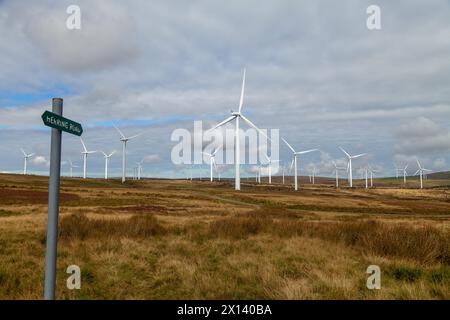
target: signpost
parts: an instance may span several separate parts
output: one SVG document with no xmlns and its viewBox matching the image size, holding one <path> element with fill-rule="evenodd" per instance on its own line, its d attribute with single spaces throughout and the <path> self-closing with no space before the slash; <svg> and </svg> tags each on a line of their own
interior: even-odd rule
<svg viewBox="0 0 450 320">
<path fill-rule="evenodd" d="M 42 117 L 43 121 L 46 126 L 52 127 L 51 140 L 50 165 L 49 190 L 48 203 L 48 215 L 47 236 L 46 249 L 45 272 L 45 277 L 44 296 L 45 300 L 55 300 L 56 274 L 57 248 L 58 225 L 59 205 L 60 178 L 61 158 L 61 151 L 62 131 L 81 136 L 83 130 L 80 124 L 68 119 L 62 117 L 63 111 L 63 99 L 59 98 L 53 98 L 52 103 L 52 112 L 45 111 Z"/>
</svg>

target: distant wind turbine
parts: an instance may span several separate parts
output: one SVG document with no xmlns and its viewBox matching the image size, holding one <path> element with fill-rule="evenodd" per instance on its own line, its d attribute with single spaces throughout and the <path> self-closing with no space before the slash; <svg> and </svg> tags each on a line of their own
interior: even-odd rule
<svg viewBox="0 0 450 320">
<path fill-rule="evenodd" d="M 313 149 L 299 152 L 295 151 L 293 147 L 283 138 L 282 139 L 284 142 L 289 148 L 293 153 L 293 160 L 291 164 L 291 168 L 294 167 L 294 178 L 295 188 L 296 192 L 298 190 L 297 171 L 297 157 L 301 155 L 316 151 L 318 151 L 318 149 Z"/>
<path fill-rule="evenodd" d="M 408 164 L 406 164 L 406 166 L 402 169 L 403 173 L 404 186 L 405 184 L 406 186 L 406 183 L 407 171 L 406 171 L 408 167 Z"/>
<path fill-rule="evenodd" d="M 22 152 L 24 156 L 24 165 L 23 174 L 26 175 L 27 173 L 27 160 L 35 155 L 35 153 L 28 154 L 23 150 L 25 149 L 21 149 Z"/>
<path fill-rule="evenodd" d="M 244 99 L 245 83 L 246 72 L 244 68 L 243 80 L 242 83 L 241 93 L 238 111 L 236 112 L 231 111 L 231 116 L 226 119 L 207 131 L 208 132 L 216 129 L 234 120 L 235 122 L 235 190 L 240 190 L 240 148 L 239 129 L 239 125 L 240 119 L 244 120 L 246 123 L 255 129 L 266 138 L 271 141 L 261 130 L 242 114 L 242 108 Z"/>
<path fill-rule="evenodd" d="M 88 151 L 82 138 L 80 138 L 80 140 L 82 144 L 84 151 L 82 151 L 83 157 L 83 178 L 86 179 L 87 167 L 87 155 L 90 154 L 96 153 L 98 151 Z"/>
<path fill-rule="evenodd" d="M 339 147 L 342 152 L 347 156 L 348 160 L 348 164 L 347 168 L 349 176 L 348 178 L 349 180 L 349 186 L 353 188 L 353 184 L 352 179 L 353 181 L 352 172 L 352 159 L 355 159 L 366 155 L 366 153 L 361 154 L 353 156 L 352 156 L 348 153 L 341 147 Z"/>
<path fill-rule="evenodd" d="M 274 162 L 278 162 L 281 160 L 273 160 L 269 157 L 268 156 L 268 155 L 264 153 L 264 155 L 266 158 L 268 162 L 267 163 L 268 168 L 269 184 L 273 183 L 272 182 L 272 163 Z"/>
<path fill-rule="evenodd" d="M 74 165 L 72 161 L 69 159 L 70 173 L 70 177 L 73 178 L 73 168 L 78 168 L 78 166 Z"/>
<path fill-rule="evenodd" d="M 217 153 L 220 149 L 222 147 L 220 147 L 216 149 L 213 149 L 213 152 L 210 154 L 205 152 L 201 152 L 204 154 L 210 157 L 210 181 L 213 182 L 213 168 L 215 168 L 217 172 L 217 166 L 215 161 L 215 157 Z"/>
<path fill-rule="evenodd" d="M 340 187 L 339 186 L 339 170 L 344 170 L 347 168 L 339 167 L 338 167 L 335 161 L 333 161 L 334 169 L 335 167 L 334 171 L 336 180 L 336 188 Z"/>
<path fill-rule="evenodd" d="M 142 133 L 128 137 L 125 136 L 119 128 L 114 125 L 113 125 L 115 129 L 116 129 L 120 136 L 120 142 L 121 140 L 123 144 L 122 157 L 122 183 L 124 183 L 126 179 L 126 150 L 127 142 L 130 140 L 142 135 Z"/>
<path fill-rule="evenodd" d="M 418 159 L 416 157 L 416 161 L 419 168 L 414 175 L 420 174 L 420 188 L 423 189 L 423 175 L 427 173 L 425 172 L 431 172 L 431 170 L 423 168 L 420 163 Z"/>
<path fill-rule="evenodd" d="M 111 152 L 110 154 L 106 154 L 105 152 L 101 151 L 104 156 L 105 162 L 105 179 L 108 179 L 108 169 L 109 161 L 112 155 L 115 154 L 116 151 Z"/>
</svg>

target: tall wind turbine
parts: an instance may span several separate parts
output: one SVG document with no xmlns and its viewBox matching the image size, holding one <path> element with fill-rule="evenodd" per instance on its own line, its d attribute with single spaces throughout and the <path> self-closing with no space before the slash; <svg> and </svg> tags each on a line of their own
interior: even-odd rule
<svg viewBox="0 0 450 320">
<path fill-rule="evenodd" d="M 123 134 L 121 130 L 114 125 L 115 130 L 116 129 L 120 136 L 120 142 L 121 140 L 123 144 L 122 157 L 122 183 L 124 183 L 126 179 L 126 149 L 127 143 L 128 141 L 137 137 L 141 135 L 143 133 L 138 134 L 133 136 L 127 137 Z"/>
<path fill-rule="evenodd" d="M 295 151 L 293 147 L 283 138 L 282 139 L 284 142 L 290 149 L 293 153 L 293 161 L 291 164 L 291 169 L 293 165 L 294 167 L 294 178 L 295 188 L 296 192 L 298 190 L 297 171 L 297 157 L 301 155 L 316 151 L 318 151 L 318 149 L 313 149 L 299 152 Z"/>
<path fill-rule="evenodd" d="M 348 153 L 341 147 L 338 148 L 340 148 L 342 152 L 344 152 L 348 159 L 348 165 L 347 167 L 349 175 L 349 186 L 352 187 L 353 187 L 353 185 L 352 178 L 353 180 L 352 173 L 352 159 L 355 159 L 366 155 L 366 153 L 361 154 L 353 156 L 352 156 Z"/>
<path fill-rule="evenodd" d="M 35 153 L 27 154 L 22 148 L 21 150 L 24 156 L 24 165 L 23 174 L 26 175 L 27 173 L 27 160 L 33 156 L 35 155 Z"/>
<path fill-rule="evenodd" d="M 73 163 L 69 158 L 70 172 L 70 177 L 73 178 L 73 168 L 77 168 L 79 167 L 73 164 Z"/>
<path fill-rule="evenodd" d="M 213 152 L 210 154 L 205 152 L 201 152 L 204 154 L 210 157 L 210 181 L 213 182 L 213 168 L 216 168 L 216 172 L 217 170 L 217 165 L 216 167 L 215 157 L 217 153 L 220 149 L 220 147 L 216 149 L 213 149 Z"/>
<path fill-rule="evenodd" d="M 96 151 L 88 151 L 82 138 L 80 138 L 80 140 L 82 144 L 84 151 L 82 151 L 83 157 L 83 178 L 86 179 L 87 163 L 87 155 L 90 154 L 98 152 Z"/>
<path fill-rule="evenodd" d="M 238 111 L 236 112 L 231 111 L 231 116 L 226 119 L 209 130 L 207 132 L 214 130 L 234 120 L 235 120 L 235 190 L 240 190 L 240 148 L 239 129 L 239 125 L 240 119 L 244 120 L 247 124 L 254 128 L 266 138 L 271 141 L 261 130 L 242 114 L 242 108 L 244 99 L 245 83 L 246 72 L 244 68 L 243 80 L 242 83 L 241 93 Z"/>
<path fill-rule="evenodd" d="M 429 172 L 431 172 L 431 170 L 423 168 L 420 163 L 418 159 L 416 157 L 416 161 L 419 168 L 414 175 L 420 174 L 420 188 L 423 189 L 423 177 L 424 173 Z"/>
<path fill-rule="evenodd" d="M 273 183 L 272 182 L 272 163 L 274 162 L 278 162 L 281 160 L 273 160 L 269 157 L 268 156 L 268 155 L 264 153 L 264 155 L 266 158 L 268 162 L 267 163 L 268 168 L 269 184 Z"/>
<path fill-rule="evenodd" d="M 105 162 L 105 179 L 108 179 L 108 169 L 109 161 L 112 155 L 115 154 L 116 151 L 111 152 L 109 155 L 107 154 L 103 151 L 101 151 L 104 156 Z"/>
<path fill-rule="evenodd" d="M 339 170 L 344 170 L 347 168 L 340 167 L 339 168 L 334 160 L 333 163 L 335 169 L 334 169 L 336 181 L 336 188 L 340 187 L 339 186 Z"/>
</svg>

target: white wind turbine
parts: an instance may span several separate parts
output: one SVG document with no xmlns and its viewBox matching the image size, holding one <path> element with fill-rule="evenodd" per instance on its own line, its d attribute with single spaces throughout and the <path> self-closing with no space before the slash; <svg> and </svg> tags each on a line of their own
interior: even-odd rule
<svg viewBox="0 0 450 320">
<path fill-rule="evenodd" d="M 272 163 L 274 162 L 278 162 L 281 160 L 273 160 L 269 157 L 268 156 L 268 155 L 264 153 L 264 155 L 266 158 L 268 162 L 267 161 L 268 170 L 269 184 L 273 183 L 272 182 Z"/>
<path fill-rule="evenodd" d="M 404 185 L 406 185 L 406 183 L 407 171 L 406 171 L 408 167 L 408 164 L 406 164 L 406 166 L 402 169 L 403 175 Z"/>
<path fill-rule="evenodd" d="M 122 183 L 124 183 L 126 179 L 126 146 L 128 141 L 142 135 L 142 133 L 140 133 L 136 135 L 128 137 L 125 136 L 121 131 L 121 130 L 114 125 L 114 127 L 118 132 L 121 138 L 120 137 L 120 142 L 121 140 L 123 144 L 122 157 Z"/>
<path fill-rule="evenodd" d="M 101 151 L 104 156 L 105 162 L 105 179 L 108 179 L 108 171 L 109 161 L 113 154 L 115 154 L 116 151 L 115 150 L 109 154 L 107 154 L 103 151 Z"/>
<path fill-rule="evenodd" d="M 422 167 L 418 159 L 416 157 L 416 161 L 419 168 L 414 175 L 420 174 L 420 188 L 423 189 L 423 178 L 424 172 L 426 175 L 426 172 L 430 172 L 433 170 L 426 169 Z"/>
<path fill-rule="evenodd" d="M 143 172 L 143 164 L 145 160 L 145 159 L 144 157 L 141 161 L 137 162 L 136 161 L 137 169 L 137 180 L 141 180 L 141 179 Z"/>
<path fill-rule="evenodd" d="M 74 165 L 72 161 L 69 159 L 70 173 L 70 177 L 73 178 L 73 168 L 78 168 L 78 166 Z"/>
<path fill-rule="evenodd" d="M 246 72 L 244 68 L 243 80 L 242 83 L 241 93 L 238 111 L 236 112 L 231 111 L 231 116 L 226 119 L 209 130 L 207 132 L 214 130 L 234 120 L 235 120 L 235 190 L 240 190 L 240 148 L 239 129 L 239 125 L 240 119 L 244 120 L 246 123 L 255 129 L 266 138 L 271 141 L 262 131 L 241 113 L 244 99 L 245 83 Z"/>
<path fill-rule="evenodd" d="M 342 167 L 338 167 L 335 161 L 333 161 L 334 169 L 335 167 L 334 171 L 336 180 L 336 188 L 340 187 L 339 186 L 339 170 L 346 170 L 346 168 Z"/>
<path fill-rule="evenodd" d="M 352 179 L 353 179 L 352 174 L 352 159 L 355 159 L 366 155 L 366 153 L 361 154 L 353 156 L 352 156 L 348 153 L 341 147 L 338 148 L 340 148 L 342 152 L 344 152 L 348 159 L 348 164 L 347 168 L 349 175 L 348 180 L 349 178 L 349 186 L 353 188 L 353 184 Z"/>
<path fill-rule="evenodd" d="M 83 178 L 86 179 L 87 165 L 87 155 L 90 154 L 98 152 L 96 151 L 88 151 L 82 138 L 80 138 L 80 140 L 82 144 L 84 151 L 82 151 L 83 157 Z"/>
<path fill-rule="evenodd" d="M 297 157 L 301 155 L 316 151 L 318 151 L 318 149 L 314 149 L 298 152 L 296 152 L 292 146 L 283 138 L 282 139 L 284 142 L 290 149 L 293 153 L 293 160 L 291 164 L 291 169 L 294 165 L 294 180 L 295 188 L 296 192 L 298 190 L 297 171 Z"/>
<path fill-rule="evenodd" d="M 368 166 L 368 169 L 370 173 L 370 186 L 373 187 L 373 179 L 374 173 L 378 173 L 379 171 L 374 169 L 370 166 Z"/>
<path fill-rule="evenodd" d="M 22 152 L 24 156 L 24 165 L 23 174 L 26 175 L 27 173 L 27 160 L 36 154 L 34 153 L 28 154 L 23 150 L 25 149 L 21 149 Z"/>
<path fill-rule="evenodd" d="M 216 172 L 217 170 L 217 166 L 215 161 L 215 157 L 217 153 L 220 149 L 222 147 L 220 147 L 216 149 L 213 149 L 213 152 L 210 154 L 205 152 L 201 152 L 204 154 L 210 157 L 210 181 L 213 182 L 213 168 L 216 168 Z"/>
</svg>

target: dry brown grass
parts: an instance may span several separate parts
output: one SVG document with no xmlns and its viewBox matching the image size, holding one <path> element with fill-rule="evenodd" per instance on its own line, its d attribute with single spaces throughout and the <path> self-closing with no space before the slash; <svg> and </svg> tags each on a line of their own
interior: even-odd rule
<svg viewBox="0 0 450 320">
<path fill-rule="evenodd" d="M 73 240 L 83 240 L 87 238 L 118 237 L 150 237 L 165 234 L 166 230 L 161 225 L 153 215 L 135 215 L 125 219 L 91 219 L 83 214 L 72 214 L 61 219 L 59 233 L 59 237 L 62 239 Z"/>
<path fill-rule="evenodd" d="M 450 299 L 450 266 L 449 262 L 450 234 L 450 189 L 426 190 L 390 189 L 359 190 L 342 189 L 337 191 L 325 186 L 307 187 L 296 193 L 287 186 L 276 185 L 276 192 L 269 192 L 272 187 L 245 184 L 242 192 L 236 193 L 229 182 L 220 183 L 177 181 L 139 181 L 123 185 L 118 181 L 63 179 L 63 193 L 71 196 L 61 203 L 60 238 L 58 252 L 57 297 L 61 299 L 326 299 Z M 44 193 L 48 182 L 46 178 L 0 175 L 0 190 L 12 199 L 0 198 L 0 299 L 42 299 L 45 244 L 46 210 Z M 372 291 L 365 287 L 366 267 L 372 264 L 380 265 L 382 272 L 382 291 Z M 65 267 L 78 264 L 82 271 L 82 290 L 71 291 L 65 287 Z"/>
</svg>

